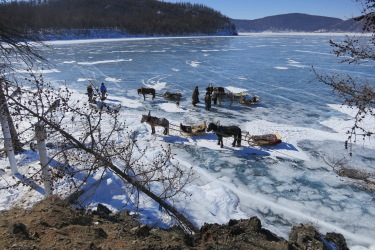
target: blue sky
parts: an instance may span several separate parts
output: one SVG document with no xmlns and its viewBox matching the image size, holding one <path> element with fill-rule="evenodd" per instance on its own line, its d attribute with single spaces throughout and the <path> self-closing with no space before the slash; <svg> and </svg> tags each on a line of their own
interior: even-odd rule
<svg viewBox="0 0 375 250">
<path fill-rule="evenodd" d="M 354 0 L 189 0 L 162 0 L 165 2 L 186 2 L 202 4 L 212 8 L 231 18 L 238 19 L 246 19 L 250 20 L 274 15 L 292 13 L 301 13 L 324 16 L 335 17 L 346 20 L 360 14 L 360 5 Z"/>
</svg>

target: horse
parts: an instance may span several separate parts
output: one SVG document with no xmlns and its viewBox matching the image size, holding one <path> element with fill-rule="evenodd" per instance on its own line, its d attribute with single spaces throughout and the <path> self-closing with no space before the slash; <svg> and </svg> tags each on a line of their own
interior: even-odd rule
<svg viewBox="0 0 375 250">
<path fill-rule="evenodd" d="M 212 99 L 213 99 L 215 104 L 216 104 L 216 100 L 219 100 L 219 105 L 221 105 L 222 100 L 227 99 L 230 101 L 230 105 L 232 105 L 234 100 L 234 94 L 231 92 L 225 92 L 227 93 L 223 92 L 215 91 L 213 93 Z"/>
<path fill-rule="evenodd" d="M 149 124 L 151 126 L 152 130 L 151 134 L 155 134 L 155 126 L 159 126 L 164 127 L 163 135 L 169 135 L 169 121 L 165 118 L 160 118 L 146 115 L 142 115 L 141 123 L 145 122 Z"/>
<path fill-rule="evenodd" d="M 205 90 L 211 94 L 215 91 L 220 92 L 218 93 L 223 93 L 225 92 L 224 87 L 216 87 L 210 86 L 206 88 L 207 89 Z"/>
<path fill-rule="evenodd" d="M 242 136 L 240 127 L 234 126 L 219 126 L 214 123 L 210 123 L 207 128 L 207 132 L 213 131 L 217 136 L 218 138 L 218 145 L 221 145 L 221 148 L 223 148 L 223 137 L 229 137 L 233 136 L 234 138 L 232 145 L 234 147 L 237 145 L 239 148 L 241 145 L 241 136 Z"/>
<path fill-rule="evenodd" d="M 146 88 L 142 87 L 137 89 L 138 94 L 142 94 L 144 98 L 145 101 L 145 95 L 147 94 L 151 94 L 152 96 L 152 100 L 156 99 L 155 98 L 156 93 L 154 88 Z"/>
</svg>

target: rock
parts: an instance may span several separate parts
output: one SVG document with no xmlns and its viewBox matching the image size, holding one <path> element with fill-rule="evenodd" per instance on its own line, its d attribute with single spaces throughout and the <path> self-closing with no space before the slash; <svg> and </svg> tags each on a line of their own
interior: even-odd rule
<svg viewBox="0 0 375 250">
<path fill-rule="evenodd" d="M 37 239 L 37 238 L 41 237 L 40 236 L 38 232 L 35 232 L 31 234 L 32 237 Z"/>
<path fill-rule="evenodd" d="M 103 215 L 107 216 L 113 212 L 105 206 L 100 203 L 99 203 L 97 207 L 97 212 L 99 215 Z"/>
<path fill-rule="evenodd" d="M 22 223 L 17 223 L 13 224 L 13 226 L 12 233 L 20 237 L 21 238 L 25 239 L 29 239 L 29 233 L 26 226 Z"/>
<path fill-rule="evenodd" d="M 47 227 L 51 227 L 50 226 L 47 222 L 43 221 L 40 221 L 40 225 Z"/>
<path fill-rule="evenodd" d="M 323 248 L 324 244 L 319 240 L 319 234 L 316 229 L 312 226 L 309 226 L 301 224 L 299 226 L 295 226 L 293 227 L 291 232 L 289 235 L 289 243 L 293 246 L 298 249 L 306 249 L 319 250 L 323 250 Z"/>
<path fill-rule="evenodd" d="M 319 233 L 315 227 L 307 225 L 299 224 L 301 225 L 293 227 L 291 232 L 289 236 L 289 242 L 294 248 L 301 249 L 323 250 L 327 249 L 348 250 L 344 237 L 340 234 L 333 233 L 329 233 L 325 236 L 323 236 Z"/>
<path fill-rule="evenodd" d="M 261 222 L 259 219 L 260 218 L 255 217 L 251 217 L 248 223 L 249 230 L 257 232 L 261 230 L 262 227 Z"/>
<path fill-rule="evenodd" d="M 348 250 L 344 237 L 340 234 L 333 233 L 321 234 L 313 226 L 299 225 L 293 228 L 289 236 L 290 242 L 262 227 L 261 221 L 255 216 L 249 219 L 231 220 L 225 224 L 204 224 L 197 234 L 187 234 L 181 227 L 175 226 L 168 229 L 155 228 L 145 225 L 139 226 L 139 220 L 124 210 L 123 215 L 118 215 L 118 220 L 111 219 L 116 217 L 109 209 L 102 205 L 98 205 L 98 211 L 106 217 L 100 218 L 92 214 L 88 215 L 84 211 L 74 209 L 56 198 L 50 197 L 35 205 L 31 210 L 21 212 L 16 209 L 4 212 L 0 221 L 0 249 L 89 249 L 93 250 L 106 249 L 218 249 L 235 249 L 300 250 L 304 249 L 315 250 L 321 249 L 326 250 L 331 249 Z"/>
<path fill-rule="evenodd" d="M 347 245 L 346 241 L 343 235 L 342 234 L 334 233 L 327 233 L 324 237 L 324 239 L 335 246 L 335 249 L 340 250 L 349 250 L 349 249 Z"/>
<path fill-rule="evenodd" d="M 132 228 L 130 231 L 136 235 L 136 236 L 141 237 L 145 237 L 149 235 L 151 230 L 151 228 L 147 225 L 143 224 L 143 225 L 136 227 Z"/>
<path fill-rule="evenodd" d="M 238 221 L 234 219 L 230 219 L 228 223 L 229 228 L 230 227 L 237 224 L 238 222 Z"/>
<path fill-rule="evenodd" d="M 108 234 L 101 228 L 95 228 L 94 230 L 94 234 L 95 238 L 107 238 L 108 236 Z"/>
<path fill-rule="evenodd" d="M 233 235 L 239 235 L 245 233 L 245 230 L 243 229 L 239 226 L 236 225 L 230 228 L 230 234 Z"/>
</svg>

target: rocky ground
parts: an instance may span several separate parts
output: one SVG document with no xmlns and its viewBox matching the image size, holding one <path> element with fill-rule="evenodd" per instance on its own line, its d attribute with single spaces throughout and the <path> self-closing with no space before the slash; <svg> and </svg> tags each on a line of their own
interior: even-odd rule
<svg viewBox="0 0 375 250">
<path fill-rule="evenodd" d="M 255 217 L 245 220 L 231 220 L 226 224 L 222 225 L 214 224 L 205 224 L 196 235 L 187 234 L 177 227 L 173 227 L 167 230 L 140 225 L 137 220 L 125 212 L 121 214 L 113 214 L 105 206 L 99 205 L 97 211 L 90 213 L 74 209 L 67 203 L 56 197 L 49 197 L 29 210 L 15 209 L 2 213 L 0 221 L 0 249 L 111 249 L 237 249 L 275 249 L 279 250 L 286 249 L 329 249 L 333 246 L 337 249 L 348 249 L 343 235 L 333 233 L 321 236 L 312 226 L 300 225 L 292 228 L 288 241 L 263 228 L 259 219 Z"/>
</svg>

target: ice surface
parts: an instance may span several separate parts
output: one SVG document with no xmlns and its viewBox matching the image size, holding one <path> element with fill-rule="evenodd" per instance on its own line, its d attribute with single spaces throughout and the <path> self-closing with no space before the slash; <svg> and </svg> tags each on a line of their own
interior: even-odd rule
<svg viewBox="0 0 375 250">
<path fill-rule="evenodd" d="M 77 99 L 86 99 L 86 87 L 89 82 L 105 82 L 108 90 L 107 105 L 121 105 L 128 129 L 138 132 L 137 144 L 150 147 L 147 156 L 151 158 L 160 151 L 160 145 L 171 144 L 177 161 L 186 168 L 192 167 L 196 173 L 194 181 L 185 189 L 191 195 L 187 200 L 185 196 L 179 197 L 178 207 L 199 227 L 204 223 L 225 223 L 229 220 L 257 216 L 262 220 L 263 226 L 287 238 L 292 225 L 309 222 L 317 226 L 321 232 L 338 232 L 345 236 L 351 249 L 375 248 L 374 195 L 370 191 L 358 188 L 354 181 L 336 175 L 324 160 L 332 161 L 347 158 L 346 163 L 350 166 L 374 172 L 375 160 L 374 153 L 375 143 L 372 139 L 353 146 L 354 157 L 350 158 L 343 142 L 347 139 L 346 131 L 353 125 L 353 110 L 340 105 L 340 101 L 327 86 L 311 81 L 315 77 L 310 70 L 312 65 L 320 72 L 345 72 L 374 82 L 373 68 L 359 65 L 348 66 L 339 64 L 328 43 L 332 35 L 257 34 L 234 37 L 207 37 L 144 39 L 125 39 L 55 42 L 51 43 L 56 50 L 46 52 L 46 56 L 57 68 L 45 72 L 45 77 L 56 84 L 66 81 L 75 92 Z M 203 121 L 239 126 L 244 134 L 248 132 L 253 135 L 277 132 L 282 136 L 283 143 L 272 147 L 250 146 L 244 137 L 240 148 L 231 148 L 232 139 L 224 139 L 224 149 L 217 146 L 217 137 L 211 133 L 193 137 L 181 135 L 178 130 L 179 123 L 200 125 Z M 213 105 L 210 111 L 205 111 L 203 99 L 205 90 L 209 83 L 235 93 L 244 92 L 260 96 L 262 104 L 251 107 L 241 105 L 236 101 L 231 107 L 227 100 L 221 105 Z M 105 173 L 109 178 L 98 187 L 98 195 L 91 198 L 91 208 L 100 202 L 115 210 L 127 207 L 125 194 L 121 191 L 121 181 L 111 173 Z M 0 209 L 6 209 L 10 204 L 26 202 L 28 206 L 43 197 L 39 191 L 28 192 L 23 188 L 16 190 L 0 190 Z M 148 199 L 141 196 L 143 221 L 167 226 L 174 222 Z M 173 128 L 168 136 L 163 136 L 161 128 L 156 127 L 157 135 L 151 135 L 149 125 L 140 123 L 141 115 L 150 112 L 155 116 L 168 118 Z M 143 96 L 137 94 L 136 89 L 143 86 L 155 88 L 158 95 L 152 102 L 150 95 L 143 102 Z M 182 93 L 183 97 L 179 105 L 160 96 L 166 91 Z M 191 103 L 191 93 L 195 86 L 199 86 L 201 102 L 194 108 Z M 375 131 L 374 119 L 364 120 L 365 126 Z M 35 153 L 30 151 L 26 154 L 32 159 L 29 164 L 37 166 Z M 6 170 L 0 185 L 5 185 L 3 179 L 9 180 L 11 174 Z M 333 35 L 336 40 L 345 37 Z M 6 159 L 2 159 L 3 165 L 8 165 Z M 65 190 L 62 183 L 58 189 Z M 21 167 L 20 172 L 29 170 Z"/>
</svg>

